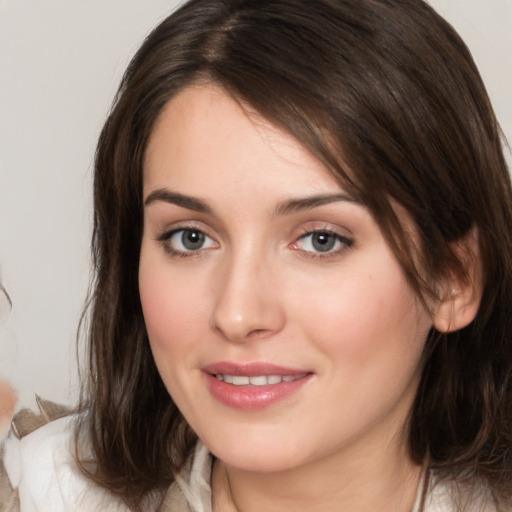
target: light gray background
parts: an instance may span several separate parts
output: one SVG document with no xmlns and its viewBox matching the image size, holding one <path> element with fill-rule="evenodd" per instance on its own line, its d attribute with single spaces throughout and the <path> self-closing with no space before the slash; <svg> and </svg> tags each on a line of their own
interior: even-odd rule
<svg viewBox="0 0 512 512">
<path fill-rule="evenodd" d="M 150 29 L 180 2 L 167 0 L 0 0 L 0 266 L 2 279 L 12 298 L 13 308 L 9 314 L 5 303 L 0 305 L 0 373 L 18 388 L 22 405 L 34 406 L 33 394 L 37 393 L 46 398 L 71 403 L 76 395 L 75 334 L 89 279 L 90 187 L 95 143 L 121 75 L 131 56 Z M 432 0 L 431 4 L 452 23 L 469 45 L 484 77 L 500 121 L 508 139 L 512 141 L 512 0 Z"/>
</svg>

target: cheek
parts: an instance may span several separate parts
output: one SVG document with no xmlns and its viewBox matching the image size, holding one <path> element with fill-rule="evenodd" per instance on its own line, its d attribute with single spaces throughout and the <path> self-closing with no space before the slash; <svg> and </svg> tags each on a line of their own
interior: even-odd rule
<svg viewBox="0 0 512 512">
<path fill-rule="evenodd" d="M 169 263 L 159 261 L 155 258 L 144 258 L 144 250 L 141 255 L 141 260 L 139 272 L 139 286 L 140 296 L 146 327 L 151 345 L 158 366 L 159 364 L 159 356 L 186 349 L 187 341 L 193 338 L 191 335 L 199 324 L 198 319 L 202 316 L 201 291 L 194 283 L 175 272 L 171 272 Z"/>
<path fill-rule="evenodd" d="M 371 272 L 347 272 L 344 278 L 333 281 L 317 282 L 311 293 L 302 296 L 308 299 L 297 306 L 298 318 L 320 350 L 338 361 L 347 362 L 357 371 L 365 371 L 382 363 L 417 358 L 421 351 L 431 325 L 429 316 L 418 302 L 414 293 L 394 260 L 381 258 L 382 265 L 373 263 Z"/>
<path fill-rule="evenodd" d="M 146 258 L 142 252 L 139 273 L 139 289 L 144 318 L 151 348 L 157 368 L 166 388 L 177 404 L 186 404 L 191 400 L 187 395 L 187 388 L 183 384 L 186 380 L 189 372 L 195 365 L 195 340 L 202 338 L 197 331 L 199 325 L 199 318 L 202 314 L 198 302 L 199 290 L 181 276 L 171 272 L 169 262 L 162 258 Z"/>
</svg>

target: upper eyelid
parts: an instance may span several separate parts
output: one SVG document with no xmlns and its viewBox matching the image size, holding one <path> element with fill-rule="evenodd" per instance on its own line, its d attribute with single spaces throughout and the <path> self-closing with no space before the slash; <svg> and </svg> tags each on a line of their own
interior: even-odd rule
<svg viewBox="0 0 512 512">
<path fill-rule="evenodd" d="M 183 230 L 194 230 L 202 232 L 209 237 L 214 238 L 211 234 L 211 230 L 204 226 L 203 223 L 195 221 L 179 221 L 174 223 L 168 224 L 164 227 L 157 230 L 159 234 L 157 236 L 159 237 L 177 232 Z"/>
<path fill-rule="evenodd" d="M 335 223 L 323 221 L 313 221 L 311 222 L 307 222 L 302 224 L 299 230 L 298 238 L 299 237 L 312 233 L 324 232 L 331 233 L 335 235 L 349 239 L 353 238 L 353 234 L 351 230 L 345 226 L 340 225 Z"/>
<path fill-rule="evenodd" d="M 214 219 L 210 219 L 201 214 L 193 215 L 186 214 L 183 212 L 178 215 L 170 215 L 164 212 L 158 213 L 153 213 L 144 218 L 149 232 L 158 233 L 157 237 L 164 233 L 181 229 L 196 229 L 203 232 L 212 238 L 217 239 L 225 235 L 225 231 L 222 225 L 219 225 Z"/>
<path fill-rule="evenodd" d="M 160 231 L 158 235 L 157 235 L 159 239 L 162 238 L 167 238 L 172 236 L 178 232 L 183 231 L 189 230 L 202 231 L 202 230 L 189 226 L 191 227 L 185 227 L 167 228 Z"/>
</svg>

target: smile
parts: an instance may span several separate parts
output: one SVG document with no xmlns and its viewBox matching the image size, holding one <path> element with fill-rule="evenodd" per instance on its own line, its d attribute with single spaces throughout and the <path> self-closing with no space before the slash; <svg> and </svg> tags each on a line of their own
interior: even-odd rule
<svg viewBox="0 0 512 512">
<path fill-rule="evenodd" d="M 297 375 L 270 375 L 246 376 L 223 374 L 215 374 L 216 379 L 235 386 L 263 386 L 280 384 L 282 382 L 292 382 L 306 376 L 308 374 L 304 373 Z"/>
<path fill-rule="evenodd" d="M 299 393 L 303 386 L 310 382 L 315 373 L 302 369 L 288 368 L 266 363 L 255 362 L 251 363 L 217 362 L 203 367 L 202 371 L 206 386 L 213 398 L 217 401 L 230 408 L 248 411 L 261 410 L 283 401 Z"/>
</svg>

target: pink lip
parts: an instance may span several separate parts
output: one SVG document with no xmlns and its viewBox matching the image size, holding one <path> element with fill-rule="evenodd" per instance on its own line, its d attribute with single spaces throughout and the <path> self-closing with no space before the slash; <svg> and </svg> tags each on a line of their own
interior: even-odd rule
<svg viewBox="0 0 512 512">
<path fill-rule="evenodd" d="M 217 400 L 230 407 L 245 410 L 255 410 L 267 407 L 297 392 L 304 384 L 310 380 L 313 374 L 306 370 L 293 369 L 260 362 L 241 364 L 229 362 L 218 362 L 206 366 L 202 368 L 209 391 Z M 216 378 L 215 374 L 226 374 L 236 376 L 261 376 L 280 375 L 303 376 L 291 382 L 282 382 L 277 384 L 258 386 L 238 386 L 221 381 Z"/>
</svg>

